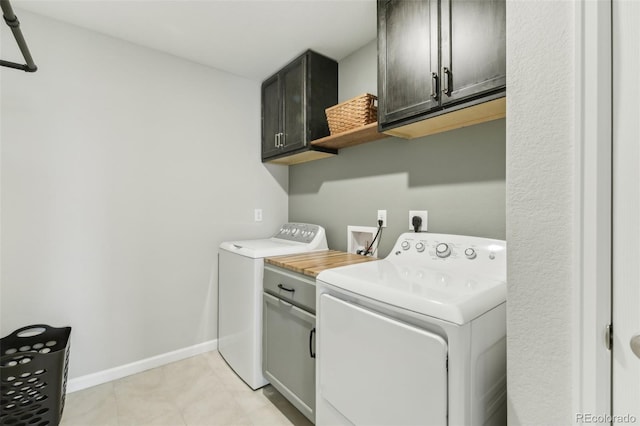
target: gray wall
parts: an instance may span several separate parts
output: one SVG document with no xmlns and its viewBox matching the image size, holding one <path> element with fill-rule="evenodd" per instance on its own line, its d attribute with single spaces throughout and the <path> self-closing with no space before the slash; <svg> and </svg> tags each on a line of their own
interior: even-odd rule
<svg viewBox="0 0 640 426">
<path fill-rule="evenodd" d="M 287 170 L 285 166 L 265 167 L 260 161 L 260 83 L 238 77 L 99 34 L 22 11 L 19 19 L 28 32 L 29 46 L 39 68 L 33 75 L 2 67 L 0 72 L 2 96 L 1 163 L 1 331 L 3 336 L 21 326 L 37 323 L 72 326 L 70 379 L 216 339 L 217 335 L 217 247 L 222 240 L 268 237 L 287 219 Z M 21 58 L 12 37 L 2 36 L 3 59 Z M 264 209 L 264 222 L 253 222 L 253 208 Z"/>
<path fill-rule="evenodd" d="M 342 150 L 337 157 L 291 166 L 289 173 L 289 220 L 316 223 L 326 226 L 329 248 L 347 250 L 347 225 L 376 226 L 377 209 L 386 209 L 388 213 L 388 227 L 384 229 L 379 256 L 386 256 L 400 233 L 409 230 L 409 210 L 429 210 L 428 231 L 433 232 L 474 235 L 501 239 L 505 237 L 505 120 L 499 120 L 409 141 L 392 137 Z M 375 40 L 339 63 L 340 102 L 366 92 L 377 93 L 377 70 Z"/>
</svg>

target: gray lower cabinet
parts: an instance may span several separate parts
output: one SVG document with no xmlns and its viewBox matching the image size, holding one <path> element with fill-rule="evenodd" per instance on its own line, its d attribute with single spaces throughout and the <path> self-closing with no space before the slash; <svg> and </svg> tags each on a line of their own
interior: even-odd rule
<svg viewBox="0 0 640 426">
<path fill-rule="evenodd" d="M 295 305 L 299 295 L 313 297 L 313 305 L 307 308 L 315 313 L 315 282 L 301 275 L 299 279 L 294 274 L 265 267 L 263 302 L 263 373 L 273 386 L 311 421 L 315 423 L 315 314 Z"/>
</svg>

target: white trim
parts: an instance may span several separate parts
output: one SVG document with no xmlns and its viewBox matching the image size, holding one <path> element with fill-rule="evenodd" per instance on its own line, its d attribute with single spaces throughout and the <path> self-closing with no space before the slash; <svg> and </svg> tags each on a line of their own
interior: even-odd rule
<svg viewBox="0 0 640 426">
<path fill-rule="evenodd" d="M 575 189 L 574 254 L 576 258 L 573 283 L 572 330 L 572 356 L 573 422 L 577 422 L 577 413 L 611 414 L 611 352 L 605 348 L 604 332 L 611 319 L 611 221 L 612 185 L 611 155 L 612 151 L 611 90 L 612 73 L 611 66 L 612 51 L 611 36 L 611 0 L 581 0 L 576 2 L 576 47 L 576 75 L 575 98 L 576 104 Z"/>
<path fill-rule="evenodd" d="M 207 352 L 217 350 L 218 343 L 217 339 L 152 357 L 117 367 L 83 376 L 68 380 L 66 391 L 70 393 L 105 383 L 161 366 Z"/>
</svg>

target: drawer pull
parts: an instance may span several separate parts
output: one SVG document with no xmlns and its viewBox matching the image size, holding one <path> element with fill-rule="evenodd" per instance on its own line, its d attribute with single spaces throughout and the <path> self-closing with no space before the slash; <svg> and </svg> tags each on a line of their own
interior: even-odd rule
<svg viewBox="0 0 640 426">
<path fill-rule="evenodd" d="M 291 288 L 288 288 L 284 286 L 284 285 L 280 283 L 277 287 L 282 290 L 287 291 L 293 293 L 295 292 L 295 289 Z"/>
<path fill-rule="evenodd" d="M 316 331 L 315 327 L 310 331 L 309 342 L 309 347 L 310 357 L 312 358 L 316 358 L 316 355 L 314 351 L 313 350 L 313 338 Z"/>
</svg>

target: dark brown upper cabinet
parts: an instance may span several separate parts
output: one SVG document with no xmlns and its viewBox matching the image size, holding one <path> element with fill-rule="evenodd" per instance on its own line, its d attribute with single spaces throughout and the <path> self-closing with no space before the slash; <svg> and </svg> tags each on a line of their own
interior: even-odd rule
<svg viewBox="0 0 640 426">
<path fill-rule="evenodd" d="M 395 0 L 378 0 L 378 119 L 380 131 L 386 131 L 482 103 L 504 97 L 506 92 L 506 37 L 505 0 L 425 0 L 417 1 Z M 477 107 L 462 115 L 463 119 L 473 123 L 487 121 L 477 115 L 488 114 Z M 492 104 L 489 114 L 496 119 L 496 104 Z M 497 106 L 504 108 L 503 100 Z M 399 131 L 397 136 L 405 137 Z"/>
<path fill-rule="evenodd" d="M 292 164 L 335 155 L 337 150 L 311 146 L 310 141 L 330 135 L 325 113 L 325 109 L 336 104 L 338 96 L 338 66 L 337 62 L 313 51 L 308 50 L 262 83 L 262 161 L 286 164 Z"/>
</svg>

